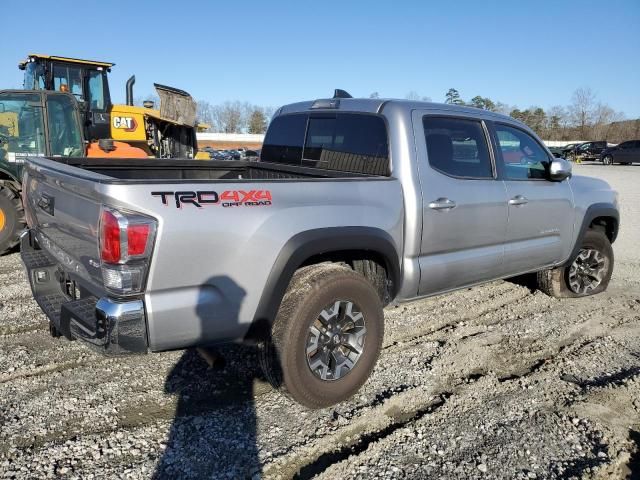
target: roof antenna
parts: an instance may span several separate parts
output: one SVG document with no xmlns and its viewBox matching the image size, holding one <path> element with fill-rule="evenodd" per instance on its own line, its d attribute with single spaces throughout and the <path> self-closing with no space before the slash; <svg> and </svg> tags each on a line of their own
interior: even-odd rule
<svg viewBox="0 0 640 480">
<path fill-rule="evenodd" d="M 333 98 L 353 98 L 349 93 L 344 90 L 340 89 L 335 89 Z"/>
</svg>

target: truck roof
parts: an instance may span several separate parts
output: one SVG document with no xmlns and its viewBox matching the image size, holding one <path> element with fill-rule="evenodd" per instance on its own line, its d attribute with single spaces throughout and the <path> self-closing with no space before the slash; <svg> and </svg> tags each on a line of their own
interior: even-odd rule
<svg viewBox="0 0 640 480">
<path fill-rule="evenodd" d="M 341 111 L 371 113 L 381 113 L 392 105 L 398 109 L 404 109 L 409 111 L 417 109 L 444 112 L 454 114 L 458 113 L 467 114 L 488 119 L 520 124 L 526 127 L 526 125 L 513 117 L 494 112 L 473 107 L 441 103 L 389 98 L 379 98 L 375 99 L 365 98 L 322 98 L 320 99 L 298 102 L 283 106 L 277 111 L 277 115 L 312 111 Z"/>
</svg>

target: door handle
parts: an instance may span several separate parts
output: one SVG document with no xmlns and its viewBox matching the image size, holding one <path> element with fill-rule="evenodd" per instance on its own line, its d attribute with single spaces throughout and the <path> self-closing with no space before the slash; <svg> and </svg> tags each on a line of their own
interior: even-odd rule
<svg viewBox="0 0 640 480">
<path fill-rule="evenodd" d="M 436 200 L 431 202 L 428 204 L 429 208 L 436 210 L 448 210 L 452 209 L 456 207 L 456 203 L 450 199 L 441 197 Z"/>
<path fill-rule="evenodd" d="M 520 205 L 524 205 L 528 203 L 528 199 L 525 197 L 521 195 L 516 195 L 516 196 L 512 198 L 508 201 L 509 205 L 520 206 Z"/>
</svg>

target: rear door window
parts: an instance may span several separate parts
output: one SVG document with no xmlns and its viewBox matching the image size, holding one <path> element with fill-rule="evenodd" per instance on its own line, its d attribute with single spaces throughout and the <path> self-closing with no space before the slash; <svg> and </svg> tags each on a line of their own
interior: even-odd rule
<svg viewBox="0 0 640 480">
<path fill-rule="evenodd" d="M 493 178 L 493 171 L 484 130 L 480 121 L 466 119 L 430 116 L 423 116 L 423 124 L 427 148 L 428 160 L 431 167 L 449 176 L 475 179 Z"/>
</svg>

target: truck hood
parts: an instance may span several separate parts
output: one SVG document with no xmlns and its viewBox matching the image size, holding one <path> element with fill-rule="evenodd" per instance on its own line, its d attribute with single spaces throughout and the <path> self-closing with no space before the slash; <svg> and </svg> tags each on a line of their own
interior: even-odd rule
<svg viewBox="0 0 640 480">
<path fill-rule="evenodd" d="M 613 191 L 610 185 L 605 181 L 601 179 L 597 178 L 580 175 L 572 175 L 571 180 L 572 186 L 578 186 L 582 188 L 593 190 L 604 191 Z"/>
<path fill-rule="evenodd" d="M 574 200 L 577 207 L 583 210 L 594 204 L 599 203 L 608 204 L 617 209 L 618 207 L 618 193 L 604 180 L 597 178 L 578 175 L 573 175 L 570 180 L 570 184 L 574 194 Z"/>
</svg>

